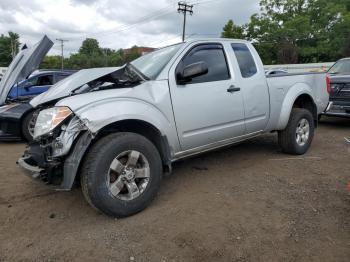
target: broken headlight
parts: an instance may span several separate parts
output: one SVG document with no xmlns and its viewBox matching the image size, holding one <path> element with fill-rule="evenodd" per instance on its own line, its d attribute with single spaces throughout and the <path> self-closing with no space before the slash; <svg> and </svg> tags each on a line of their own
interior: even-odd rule
<svg viewBox="0 0 350 262">
<path fill-rule="evenodd" d="M 53 107 L 48 109 L 47 109 L 40 111 L 40 112 L 36 121 L 35 127 L 34 130 L 34 139 L 35 139 L 52 131 L 66 119 L 71 115 L 72 115 L 72 111 L 67 107 Z"/>
</svg>

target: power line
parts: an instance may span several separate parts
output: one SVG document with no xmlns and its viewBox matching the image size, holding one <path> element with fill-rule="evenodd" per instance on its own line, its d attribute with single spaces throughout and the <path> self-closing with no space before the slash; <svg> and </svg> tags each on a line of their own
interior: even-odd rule
<svg viewBox="0 0 350 262">
<path fill-rule="evenodd" d="M 178 12 L 180 13 L 182 12 L 184 16 L 183 27 L 182 39 L 183 43 L 185 39 L 186 23 L 186 16 L 188 12 L 191 15 L 193 15 L 193 5 L 189 5 L 185 2 L 178 2 Z"/>
<path fill-rule="evenodd" d="M 140 24 L 146 23 L 155 19 L 173 12 L 173 8 L 172 6 L 168 6 L 157 10 L 147 15 L 142 17 L 137 21 L 133 23 L 125 25 L 123 25 L 113 29 L 100 32 L 92 33 L 84 36 L 73 38 L 67 38 L 71 41 L 76 41 L 80 40 L 89 36 L 102 36 L 108 34 L 122 32 L 130 29 L 135 27 Z"/>
<path fill-rule="evenodd" d="M 60 38 L 55 39 L 60 42 L 61 48 L 61 68 L 63 71 L 64 67 L 64 51 L 63 53 L 64 47 L 64 42 L 68 42 L 69 40 L 62 39 Z"/>
<path fill-rule="evenodd" d="M 201 1 L 189 3 L 193 5 L 197 5 L 204 4 L 214 2 L 223 1 L 221 0 L 209 0 L 207 1 Z"/>
</svg>

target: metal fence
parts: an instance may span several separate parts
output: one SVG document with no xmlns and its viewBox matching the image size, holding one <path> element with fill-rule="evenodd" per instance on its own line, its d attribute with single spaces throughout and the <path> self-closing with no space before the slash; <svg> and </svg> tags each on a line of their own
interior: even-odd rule
<svg viewBox="0 0 350 262">
<path fill-rule="evenodd" d="M 328 63 L 320 63 L 300 64 L 294 64 L 274 65 L 266 65 L 264 66 L 265 70 L 275 70 L 280 69 L 285 70 L 289 73 L 293 73 L 312 72 L 326 72 L 334 63 L 335 62 L 330 62 Z"/>
</svg>

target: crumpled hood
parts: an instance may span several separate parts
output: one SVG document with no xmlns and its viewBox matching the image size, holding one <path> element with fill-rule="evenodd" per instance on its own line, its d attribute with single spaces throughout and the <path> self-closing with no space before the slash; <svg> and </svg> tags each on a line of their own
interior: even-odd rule
<svg viewBox="0 0 350 262">
<path fill-rule="evenodd" d="M 37 107 L 38 105 L 46 103 L 52 101 L 61 99 L 65 97 L 70 96 L 72 91 L 92 81 L 112 73 L 125 67 L 109 67 L 107 68 L 97 68 L 80 70 L 80 71 L 68 77 L 52 86 L 49 90 L 36 97 L 29 102 L 33 107 Z"/>
<path fill-rule="evenodd" d="M 7 98 L 8 94 L 13 86 L 20 81 L 26 78 L 34 71 L 38 68 L 44 57 L 51 48 L 53 46 L 53 42 L 45 35 L 37 44 L 30 48 L 22 49 L 16 56 L 11 63 L 2 79 L 0 83 L 0 105 L 4 104 Z"/>
</svg>

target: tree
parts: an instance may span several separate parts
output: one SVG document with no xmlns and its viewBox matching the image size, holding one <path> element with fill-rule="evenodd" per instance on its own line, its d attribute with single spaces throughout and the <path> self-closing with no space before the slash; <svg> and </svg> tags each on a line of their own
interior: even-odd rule
<svg viewBox="0 0 350 262">
<path fill-rule="evenodd" d="M 96 39 L 90 38 L 88 38 L 84 40 L 81 47 L 80 46 L 79 53 L 81 54 L 90 56 L 93 55 L 102 55 L 102 51 L 100 47 L 99 48 L 99 43 Z"/>
<path fill-rule="evenodd" d="M 334 61 L 346 54 L 349 48 L 350 22 L 350 0 L 260 0 L 261 12 L 258 14 L 254 14 L 246 25 L 241 26 L 244 36 L 254 44 L 266 64 L 277 63 L 286 63 L 297 62 L 301 63 Z M 230 27 L 235 24 L 229 22 L 224 28 L 223 37 L 225 37 L 227 31 L 230 32 Z"/>
<path fill-rule="evenodd" d="M 61 67 L 61 56 L 57 55 L 53 55 L 55 56 L 45 56 L 45 57 L 42 62 L 40 66 L 40 68 L 45 69 L 60 69 Z"/>
<path fill-rule="evenodd" d="M 227 24 L 224 26 L 223 31 L 221 35 L 222 38 L 229 38 L 240 39 L 244 39 L 245 37 L 244 32 L 244 28 L 240 26 L 234 24 L 233 20 L 229 20 Z"/>
<path fill-rule="evenodd" d="M 19 40 L 19 35 L 16 33 L 9 31 L 11 32 L 8 32 L 11 44 L 11 53 L 12 59 L 15 57 L 19 50 L 20 43 Z"/>
<path fill-rule="evenodd" d="M 350 57 L 350 37 L 349 37 L 346 42 L 344 46 L 343 53 L 344 56 L 346 57 Z"/>
<path fill-rule="evenodd" d="M 8 36 L 6 36 L 2 34 L 0 37 L 0 66 L 5 67 L 7 67 L 11 62 L 14 56 L 18 53 L 20 44 L 19 39 L 19 35 L 15 33 L 9 31 Z"/>
</svg>

